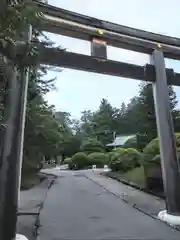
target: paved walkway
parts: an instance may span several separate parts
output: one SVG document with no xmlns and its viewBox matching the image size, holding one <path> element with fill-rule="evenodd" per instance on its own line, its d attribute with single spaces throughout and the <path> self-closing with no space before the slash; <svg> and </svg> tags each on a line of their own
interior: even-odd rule
<svg viewBox="0 0 180 240">
<path fill-rule="evenodd" d="M 163 202 L 158 199 L 146 194 L 140 192 L 113 180 L 89 171 L 79 171 L 75 172 L 67 171 L 61 171 L 55 170 L 55 172 L 59 177 L 48 193 L 43 210 L 41 212 L 40 218 L 42 226 L 40 230 L 40 240 L 49 240 L 82 239 L 87 240 L 104 239 L 148 239 L 169 240 L 180 239 L 180 233 L 162 222 L 151 217 L 134 208 L 132 205 L 137 204 L 149 209 L 150 213 L 155 215 L 158 211 L 164 208 Z"/>
<path fill-rule="evenodd" d="M 48 188 L 51 184 L 52 180 L 54 180 L 54 176 L 50 176 L 40 184 L 33 188 L 29 190 L 21 191 L 19 206 L 19 212 L 28 213 L 37 213 L 40 211 L 40 207 L 42 203 L 45 199 L 47 195 L 48 189 Z M 24 234 L 27 238 L 28 236 L 28 240 L 35 240 L 34 232 L 35 232 L 34 226 L 37 216 L 31 215 L 24 215 L 18 217 L 17 230 L 18 234 Z"/>
<path fill-rule="evenodd" d="M 164 200 L 158 197 L 153 196 L 144 192 L 131 187 L 121 183 L 115 180 L 99 174 L 95 173 L 93 174 L 89 172 L 90 173 L 86 173 L 87 177 L 101 186 L 112 193 L 117 197 L 118 197 L 122 199 L 133 206 L 134 207 L 142 211 L 147 214 L 152 215 L 150 216 L 156 217 L 159 212 L 165 209 L 165 204 Z"/>
</svg>

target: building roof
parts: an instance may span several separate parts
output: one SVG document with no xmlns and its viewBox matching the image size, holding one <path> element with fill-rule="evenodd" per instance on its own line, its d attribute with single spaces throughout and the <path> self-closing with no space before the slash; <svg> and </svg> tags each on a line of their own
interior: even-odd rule
<svg viewBox="0 0 180 240">
<path fill-rule="evenodd" d="M 117 136 L 114 141 L 114 142 L 111 143 L 106 145 L 106 146 L 110 147 L 113 146 L 111 147 L 115 146 L 113 147 L 120 146 L 121 146 L 125 144 L 125 143 L 128 139 L 136 137 L 136 135 L 119 135 L 121 136 Z"/>
</svg>

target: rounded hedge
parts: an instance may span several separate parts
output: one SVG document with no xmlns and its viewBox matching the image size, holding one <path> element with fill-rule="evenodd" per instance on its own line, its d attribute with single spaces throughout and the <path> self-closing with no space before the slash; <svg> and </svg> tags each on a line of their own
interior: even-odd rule
<svg viewBox="0 0 180 240">
<path fill-rule="evenodd" d="M 89 159 L 90 166 L 91 165 L 96 165 L 98 167 L 103 167 L 103 166 L 108 164 L 109 160 L 108 156 L 104 153 L 95 152 L 97 153 L 92 153 L 88 155 Z"/>
<path fill-rule="evenodd" d="M 63 164 L 70 164 L 72 162 L 71 158 L 67 157 L 66 159 L 65 157 Z"/>
<path fill-rule="evenodd" d="M 71 159 L 72 159 L 72 165 L 77 169 L 82 169 L 86 167 L 86 165 L 87 167 L 89 163 L 89 159 L 88 157 L 85 153 L 81 152 L 77 152 L 79 153 L 74 154 Z"/>
<path fill-rule="evenodd" d="M 153 156 L 155 156 L 159 154 L 160 152 L 159 146 L 159 142 L 158 138 L 153 139 L 149 144 L 146 144 L 148 145 L 144 148 L 143 152 L 146 154 L 149 154 Z M 176 133 L 175 135 L 177 148 L 179 148 L 180 146 L 180 133 Z"/>
<path fill-rule="evenodd" d="M 122 157 L 122 163 L 124 170 L 127 170 L 140 166 L 141 155 L 142 154 L 135 149 L 133 148 L 127 148 L 126 151 Z"/>
<path fill-rule="evenodd" d="M 112 151 L 116 153 L 123 154 L 126 152 L 126 149 L 124 148 L 117 147 L 119 148 L 114 148 Z"/>
<path fill-rule="evenodd" d="M 149 162 L 146 158 L 146 163 L 144 160 L 145 163 L 154 164 L 159 164 L 157 165 L 161 164 L 161 157 L 159 153 L 158 155 L 157 155 L 153 157 L 149 158 Z M 180 163 L 180 152 L 177 152 L 177 158 Z"/>
<path fill-rule="evenodd" d="M 126 171 L 133 168 L 138 167 L 140 165 L 141 153 L 137 151 L 138 150 L 131 148 L 127 148 L 129 149 L 119 149 L 119 152 L 115 152 L 117 153 L 113 155 L 115 156 L 112 156 L 110 166 L 113 171 Z"/>
<path fill-rule="evenodd" d="M 123 156 L 126 152 L 126 149 L 124 148 L 120 148 L 120 147 L 118 148 L 114 148 L 112 151 L 113 154 L 111 156 L 110 164 L 109 164 L 111 169 L 113 170 L 111 171 L 119 171 L 123 170 L 123 167 L 122 162 Z"/>
<path fill-rule="evenodd" d="M 113 153 L 115 154 L 111 155 L 111 160 L 109 164 L 109 165 L 113 172 L 114 171 L 119 171 L 123 169 L 121 159 L 121 154 L 116 152 Z"/>
<path fill-rule="evenodd" d="M 115 152 L 111 151 L 113 152 L 108 152 L 107 155 L 109 160 L 109 164 L 111 162 L 112 158 L 115 154 Z"/>
</svg>

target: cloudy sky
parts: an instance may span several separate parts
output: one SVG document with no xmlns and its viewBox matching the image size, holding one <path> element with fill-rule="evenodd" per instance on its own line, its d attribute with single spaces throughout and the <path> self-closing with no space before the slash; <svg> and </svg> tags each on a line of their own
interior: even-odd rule
<svg viewBox="0 0 180 240">
<path fill-rule="evenodd" d="M 141 0 L 98 0 L 49 0 L 48 2 L 53 5 L 76 12 L 124 25 L 142 29 L 154 32 L 173 36 L 180 37 L 179 11 L 180 7 L 180 0 L 153 0 L 149 1 Z M 57 90 L 49 93 L 46 97 L 50 104 L 54 104 L 57 110 L 70 111 L 73 117 L 79 117 L 82 110 L 89 109 L 95 110 L 98 106 L 102 98 L 107 98 L 114 106 L 119 107 L 123 101 L 127 104 L 131 98 L 138 93 L 138 87 L 139 81 L 132 80 L 90 73 L 64 69 L 61 73 L 55 72 L 49 72 L 47 77 L 57 77 L 56 84 Z M 109 47 L 108 50 L 108 58 L 112 59 L 136 64 L 143 65 L 149 62 L 149 56 L 115 48 Z M 84 54 L 90 54 L 90 44 L 87 42 L 52 34 L 47 34 L 56 44 L 64 47 L 71 51 Z M 180 72 L 180 62 L 172 60 L 166 60 L 166 67 L 174 68 L 176 72 Z M 180 102 L 180 89 L 179 88 L 175 88 L 179 100 Z"/>
</svg>

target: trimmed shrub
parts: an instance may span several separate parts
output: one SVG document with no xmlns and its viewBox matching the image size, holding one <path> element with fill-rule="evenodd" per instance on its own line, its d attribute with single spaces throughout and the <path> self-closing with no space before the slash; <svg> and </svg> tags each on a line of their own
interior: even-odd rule
<svg viewBox="0 0 180 240">
<path fill-rule="evenodd" d="M 83 169 L 88 166 L 89 162 L 89 158 L 88 157 L 85 153 L 81 152 L 77 152 L 79 153 L 74 154 L 71 159 L 72 159 L 72 165 L 77 169 Z"/>
<path fill-rule="evenodd" d="M 114 148 L 112 151 L 111 159 L 110 160 L 110 164 L 109 164 L 111 169 L 113 170 L 111 171 L 119 171 L 123 170 L 122 159 L 123 155 L 126 153 L 126 149 L 124 148 Z"/>
<path fill-rule="evenodd" d="M 127 151 L 127 153 L 129 161 L 133 163 L 133 167 L 139 167 L 140 165 L 142 156 L 140 152 L 137 150 L 133 148 L 128 148 Z"/>
<path fill-rule="evenodd" d="M 117 153 L 113 152 L 109 152 L 107 153 L 106 153 L 108 157 L 109 161 L 110 164 L 112 157 L 115 156 L 113 155 Z"/>
<path fill-rule="evenodd" d="M 113 157 L 112 155 L 112 160 L 110 166 L 113 171 L 126 171 L 133 168 L 140 166 L 141 153 L 137 151 L 138 150 L 131 148 L 127 148 L 129 149 L 122 149 L 117 152 L 116 153 Z"/>
<path fill-rule="evenodd" d="M 105 148 L 103 144 L 99 141 L 96 139 L 89 139 L 84 142 L 83 143 L 81 147 L 81 150 L 87 154 L 90 154 L 96 152 L 103 152 L 101 153 L 105 152 Z"/>
<path fill-rule="evenodd" d="M 118 147 L 120 148 L 115 148 L 111 151 L 113 152 L 121 154 L 123 154 L 127 151 L 126 150 L 125 148 L 122 148 Z"/>
<path fill-rule="evenodd" d="M 157 165 L 161 164 L 161 158 L 159 153 L 158 155 L 154 156 L 156 157 L 153 157 L 151 161 L 148 162 L 154 164 L 159 164 Z M 180 156 L 180 152 L 177 152 L 177 157 L 179 162 Z"/>
<path fill-rule="evenodd" d="M 136 167 L 140 166 L 141 154 L 141 153 L 137 151 L 138 150 L 132 148 L 128 148 L 124 154 L 123 154 L 121 158 L 122 158 L 122 164 L 124 171 L 126 171 L 130 169 L 136 168 Z"/>
<path fill-rule="evenodd" d="M 119 153 L 114 152 L 114 153 L 115 154 L 111 155 L 111 159 L 110 164 L 109 164 L 111 169 L 113 170 L 111 171 L 121 171 L 123 169 L 121 159 L 121 154 Z"/>
<path fill-rule="evenodd" d="M 155 156 L 159 154 L 159 141 L 156 137 L 156 139 L 154 139 L 148 144 L 147 145 L 144 149 L 144 151 L 142 151 L 146 154 L 149 154 L 153 156 Z"/>
<path fill-rule="evenodd" d="M 71 158 L 67 157 L 69 158 L 65 158 L 63 164 L 70 164 L 72 162 Z"/>
<path fill-rule="evenodd" d="M 160 152 L 159 146 L 159 142 L 158 138 L 153 139 L 146 147 L 145 147 L 143 152 L 146 154 L 151 154 L 149 155 L 155 156 L 159 154 Z M 180 133 L 176 133 L 175 135 L 176 139 L 176 144 L 178 149 L 180 146 Z"/>
<path fill-rule="evenodd" d="M 98 167 L 103 167 L 103 166 L 108 164 L 109 160 L 108 156 L 104 153 L 95 152 L 97 153 L 92 153 L 88 155 L 89 159 L 89 164 L 92 165 L 96 165 Z"/>
</svg>

